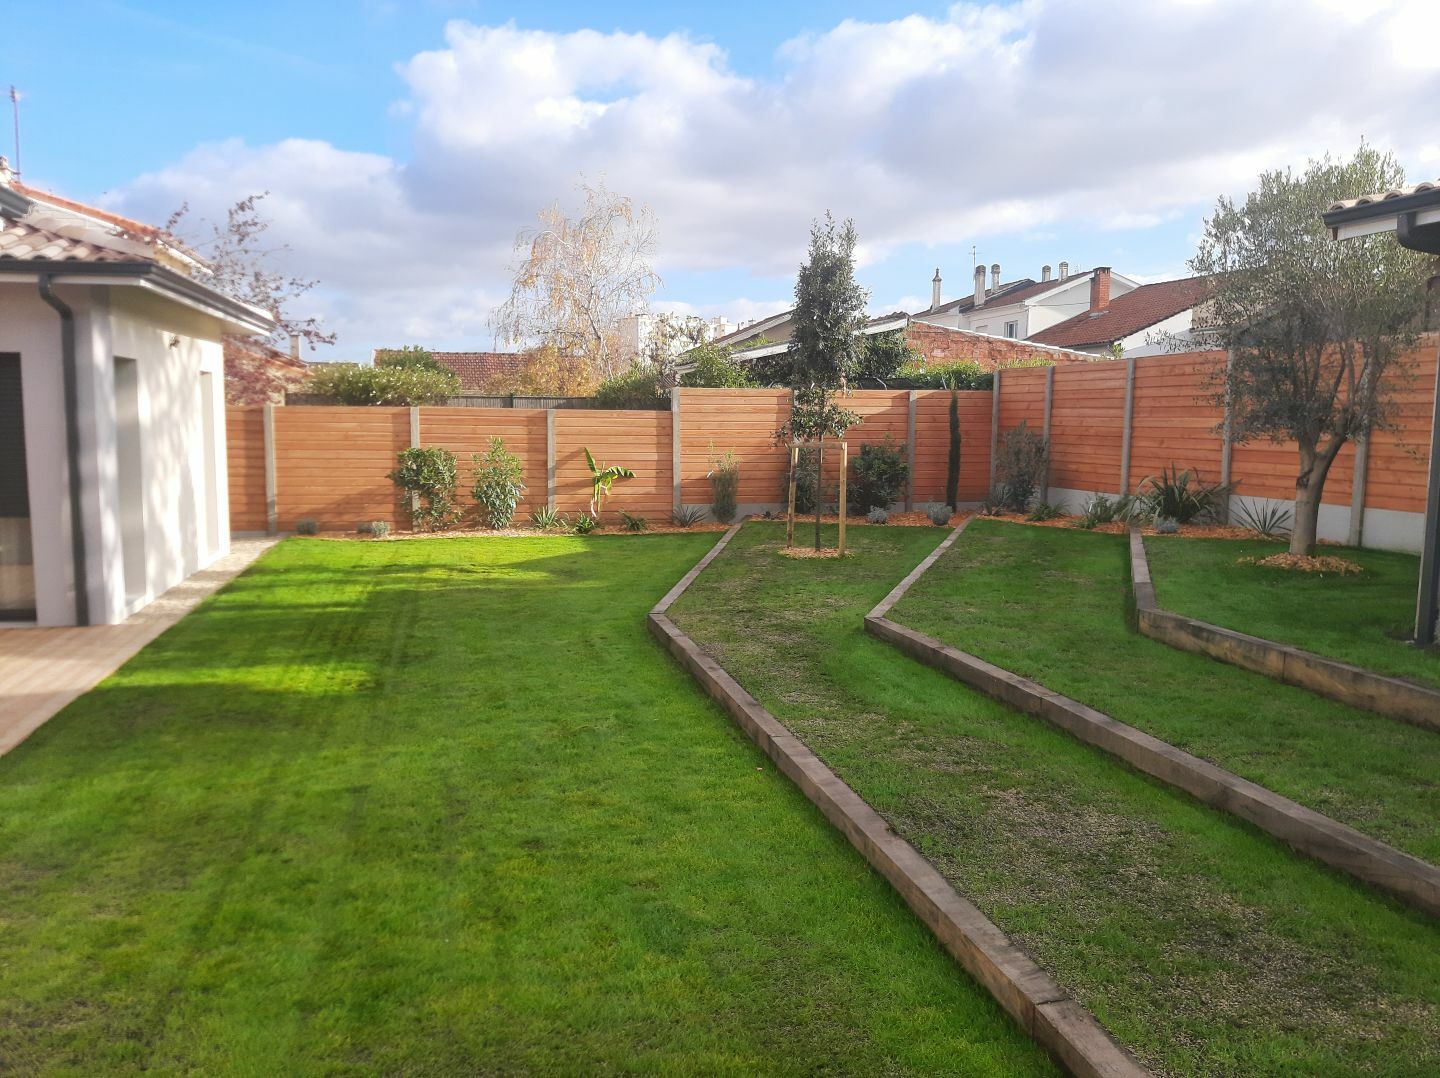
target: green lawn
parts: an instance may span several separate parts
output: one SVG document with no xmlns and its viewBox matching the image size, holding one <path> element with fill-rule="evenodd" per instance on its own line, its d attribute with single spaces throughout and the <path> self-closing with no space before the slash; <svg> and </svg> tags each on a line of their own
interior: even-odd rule
<svg viewBox="0 0 1440 1078">
<path fill-rule="evenodd" d="M 1440 862 L 1440 740 L 1430 731 L 1334 702 L 1241 669 L 1142 637 L 1132 628 L 1128 537 L 1068 529 L 1040 528 L 982 520 L 972 524 L 953 547 L 891 613 L 892 618 L 1034 680 L 1430 862 Z"/>
<path fill-rule="evenodd" d="M 1051 1070 L 1043 1055 L 941 949 L 886 885 L 647 636 L 643 614 L 715 540 L 712 535 L 281 544 L 247 574 L 0 761 L 0 1072 L 87 1075 L 133 1072 L 261 1074 L 686 1073 L 1037 1073 Z"/>
<path fill-rule="evenodd" d="M 749 524 L 671 611 L 675 618 L 929 858 L 1148 1063 L 1169 1072 L 1193 1074 L 1434 1073 L 1440 1068 L 1440 925 L 1302 856 L 1243 824 L 1137 773 L 1045 724 L 994 703 L 863 633 L 862 615 L 944 536 L 936 529 L 857 527 L 850 531 L 854 554 L 841 562 L 782 558 L 783 525 Z M 1074 642 L 1077 656 L 1138 697 L 1149 691 L 1102 639 Z M 969 609 L 962 575 L 940 580 L 945 605 Z M 1029 571 L 1058 587 L 1063 579 L 1034 550 Z M 1024 606 L 1023 584 L 991 600 L 1018 614 Z M 1022 618 L 1025 636 L 1047 632 L 1050 614 Z M 1117 584 L 1106 601 L 1123 628 L 1124 589 Z M 1015 532 L 1043 537 L 1046 529 L 1010 528 Z"/>
<path fill-rule="evenodd" d="M 1440 688 L 1440 650 L 1416 648 L 1405 641 L 1413 636 L 1420 561 L 1417 556 L 1389 551 L 1327 547 L 1318 552 L 1343 557 L 1364 566 L 1364 573 L 1350 576 L 1316 575 L 1238 564 L 1240 558 L 1261 558 L 1286 549 L 1283 544 L 1261 541 L 1236 541 L 1154 537 L 1145 542 L 1159 602 L 1164 608 L 1218 625 Z"/>
</svg>

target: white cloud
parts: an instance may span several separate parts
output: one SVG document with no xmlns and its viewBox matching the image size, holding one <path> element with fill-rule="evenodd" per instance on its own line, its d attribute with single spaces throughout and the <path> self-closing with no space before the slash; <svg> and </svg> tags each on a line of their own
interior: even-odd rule
<svg viewBox="0 0 1440 1078">
<path fill-rule="evenodd" d="M 661 271 L 743 268 L 760 277 L 787 273 L 802 256 L 810 219 L 828 208 L 857 219 L 867 263 L 883 260 L 903 244 L 964 244 L 1001 233 L 1036 234 L 1074 223 L 1094 228 L 1142 226 L 1194 211 L 1222 191 L 1242 192 L 1259 170 L 1353 147 L 1362 138 L 1433 162 L 1433 103 L 1440 98 L 1440 60 L 1404 27 L 1437 17 L 1433 1 L 1345 4 L 1345 18 L 1332 18 L 1337 0 L 1215 0 L 1205 4 L 1122 0 L 1101 6 L 1076 0 L 1030 0 L 1015 6 L 957 4 L 942 18 L 911 16 L 880 24 L 846 20 L 828 31 L 777 44 L 775 74 L 742 77 L 719 46 L 680 34 L 560 33 L 452 22 L 443 45 L 398 65 L 409 95 L 391 111 L 413 125 L 413 150 L 405 162 L 299 139 L 256 148 L 233 142 L 202 146 L 164 170 L 140 177 L 113 200 L 129 212 L 160 219 L 183 198 L 210 215 L 241 195 L 268 188 L 276 233 L 292 245 L 296 270 L 326 281 L 317 305 L 355 346 L 409 338 L 489 341 L 485 315 L 507 290 L 510 241 L 545 201 L 570 199 L 582 173 L 653 206 L 661 223 Z M 699 301 L 696 308 L 749 318 L 770 303 L 736 299 L 731 305 Z"/>
</svg>

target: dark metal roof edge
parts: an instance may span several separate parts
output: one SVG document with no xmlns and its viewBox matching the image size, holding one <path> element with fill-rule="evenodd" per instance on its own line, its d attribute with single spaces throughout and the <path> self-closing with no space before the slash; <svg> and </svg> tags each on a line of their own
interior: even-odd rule
<svg viewBox="0 0 1440 1078">
<path fill-rule="evenodd" d="M 30 199 L 4 184 L 0 184 L 0 216 L 19 218 L 24 216 L 29 210 L 33 204 Z"/>
<path fill-rule="evenodd" d="M 45 274 L 58 282 L 67 276 L 105 276 L 150 278 L 167 290 L 208 305 L 238 322 L 261 329 L 273 329 L 274 318 L 259 312 L 247 305 L 169 268 L 144 260 L 121 262 L 90 262 L 74 260 L 28 260 L 0 258 L 0 274 Z"/>
<path fill-rule="evenodd" d="M 1351 222 L 1395 215 L 1415 210 L 1440 206 L 1440 186 L 1403 196 L 1387 199 L 1382 198 L 1374 201 L 1325 212 L 1323 216 L 1324 224 L 1329 227 Z"/>
</svg>

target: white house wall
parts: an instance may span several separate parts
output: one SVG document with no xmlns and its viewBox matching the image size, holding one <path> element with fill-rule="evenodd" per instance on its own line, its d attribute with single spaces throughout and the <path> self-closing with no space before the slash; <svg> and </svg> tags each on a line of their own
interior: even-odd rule
<svg viewBox="0 0 1440 1078">
<path fill-rule="evenodd" d="M 113 357 L 135 360 L 138 365 L 144 502 L 145 590 L 141 598 L 126 602 L 123 571 L 110 573 L 108 596 L 110 611 L 136 609 L 229 551 L 228 491 L 224 449 L 223 353 L 218 326 L 211 320 L 154 296 L 131 290 L 115 290 L 110 309 L 111 360 L 104 372 L 113 388 Z M 205 460 L 203 406 L 210 409 L 217 449 L 211 462 Z M 115 413 L 113 395 L 107 417 L 109 460 L 114 461 Z M 202 372 L 211 374 L 212 400 L 201 403 Z M 107 514 L 108 526 L 118 529 L 118 513 Z M 207 483 L 212 485 L 214 497 L 207 499 Z"/>
<path fill-rule="evenodd" d="M 59 315 L 40 298 L 35 283 L 0 284 L 0 351 L 20 354 L 37 623 L 41 625 L 73 624 L 74 587 L 69 538 L 69 509 Z"/>
<path fill-rule="evenodd" d="M 1189 335 L 1193 322 L 1193 309 L 1187 309 L 1119 341 L 1127 358 L 1173 353 L 1195 347 Z"/>
<path fill-rule="evenodd" d="M 80 422 L 80 463 L 90 615 L 94 623 L 115 623 L 228 551 L 229 529 L 221 327 L 216 320 L 139 289 L 60 285 L 54 291 L 74 312 Z M 0 283 L 0 352 L 20 353 L 35 584 L 37 625 L 73 625 L 75 610 L 59 315 L 40 298 L 35 282 Z M 115 357 L 135 360 L 138 379 L 143 506 L 144 581 L 127 596 L 121 521 L 121 478 L 117 472 Z M 212 374 L 210 408 L 216 451 L 207 462 L 201 396 L 201 372 Z M 213 485 L 213 498 L 206 499 L 206 481 Z"/>
</svg>

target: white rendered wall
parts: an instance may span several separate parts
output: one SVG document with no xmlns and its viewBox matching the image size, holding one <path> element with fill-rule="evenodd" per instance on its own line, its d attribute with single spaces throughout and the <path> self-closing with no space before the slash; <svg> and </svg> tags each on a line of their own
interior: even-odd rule
<svg viewBox="0 0 1440 1078">
<path fill-rule="evenodd" d="M 135 289 L 57 285 L 56 294 L 74 311 L 80 423 L 80 467 L 91 622 L 113 624 L 229 550 L 221 323 L 168 300 Z M 38 625 L 74 625 L 75 611 L 59 315 L 40 299 L 35 282 L 0 283 L 0 352 L 20 353 Z M 117 473 L 114 357 L 133 359 L 138 368 L 146 586 L 131 599 L 126 597 L 120 504 L 122 485 Z M 209 371 L 214 392 L 208 404 L 217 450 L 206 462 L 200 373 Z M 214 484 L 208 499 L 205 483 Z"/>
</svg>

